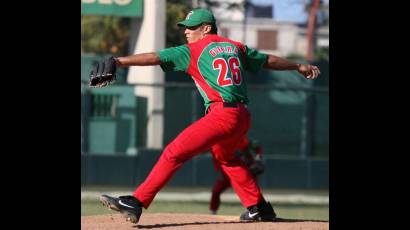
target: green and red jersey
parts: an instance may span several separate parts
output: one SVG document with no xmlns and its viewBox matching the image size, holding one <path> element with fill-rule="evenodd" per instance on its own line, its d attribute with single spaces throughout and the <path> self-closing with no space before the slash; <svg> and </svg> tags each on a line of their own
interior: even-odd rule
<svg viewBox="0 0 410 230">
<path fill-rule="evenodd" d="M 235 41 L 215 35 L 209 35 L 197 42 L 170 48 L 159 51 L 158 53 L 162 62 L 161 67 L 164 71 L 183 71 L 191 75 L 200 93 L 204 100 L 206 111 L 210 104 L 214 102 L 238 102 L 246 104 L 248 103 L 246 84 L 243 78 L 244 70 L 252 72 L 259 70 L 266 61 L 267 55 L 259 52 Z"/>
</svg>

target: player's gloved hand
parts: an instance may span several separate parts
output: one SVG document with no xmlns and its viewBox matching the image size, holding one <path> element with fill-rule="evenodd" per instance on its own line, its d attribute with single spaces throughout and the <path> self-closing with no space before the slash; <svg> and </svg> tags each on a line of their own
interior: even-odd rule
<svg viewBox="0 0 410 230">
<path fill-rule="evenodd" d="M 298 64 L 298 68 L 297 71 L 302 74 L 305 78 L 309 79 L 313 79 L 317 78 L 320 73 L 319 67 L 307 64 Z"/>
<path fill-rule="evenodd" d="M 256 177 L 257 176 L 263 173 L 265 169 L 265 167 L 264 163 L 260 160 L 255 160 L 255 161 L 252 165 L 251 164 L 249 168 L 251 173 L 252 173 L 252 175 Z"/>
<path fill-rule="evenodd" d="M 90 74 L 89 85 L 89 86 L 94 88 L 97 87 L 104 87 L 111 83 L 113 83 L 116 79 L 116 62 L 115 58 L 112 56 L 101 62 L 96 64 Z"/>
</svg>

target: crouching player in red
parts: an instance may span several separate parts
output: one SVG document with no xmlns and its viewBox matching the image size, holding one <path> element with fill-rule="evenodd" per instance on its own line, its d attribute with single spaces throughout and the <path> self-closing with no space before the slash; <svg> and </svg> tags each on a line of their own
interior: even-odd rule
<svg viewBox="0 0 410 230">
<path fill-rule="evenodd" d="M 263 173 L 265 167 L 262 161 L 262 149 L 255 139 L 251 141 L 245 136 L 240 142 L 235 153 L 235 155 L 241 159 L 245 164 L 247 166 L 253 177 L 257 178 L 257 176 Z M 218 172 L 218 176 L 213 187 L 212 192 L 210 203 L 210 208 L 211 214 L 217 214 L 221 201 L 220 197 L 223 192 L 231 186 L 229 178 L 223 171 L 221 167 L 215 162 L 215 167 Z M 212 155 L 217 155 L 220 153 L 214 152 L 218 149 L 212 151 Z"/>
</svg>

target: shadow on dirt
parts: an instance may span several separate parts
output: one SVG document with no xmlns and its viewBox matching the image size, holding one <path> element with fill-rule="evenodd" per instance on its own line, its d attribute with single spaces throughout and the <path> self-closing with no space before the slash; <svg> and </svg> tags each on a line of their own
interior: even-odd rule
<svg viewBox="0 0 410 230">
<path fill-rule="evenodd" d="M 161 224 L 149 225 L 135 225 L 133 226 L 134 228 L 145 229 L 159 228 L 172 227 L 182 226 L 199 225 L 220 224 L 236 224 L 240 223 L 243 224 L 256 223 L 252 221 L 225 221 L 223 222 L 202 222 L 182 223 Z M 296 222 L 322 222 L 324 223 L 329 221 L 317 220 L 309 220 L 293 219 L 289 219 L 277 218 L 276 220 L 271 222 L 271 223 L 282 222 L 289 222 L 287 223 Z"/>
<path fill-rule="evenodd" d="M 325 223 L 330 221 L 320 220 L 316 220 L 300 219 L 291 219 L 275 218 L 277 219 L 273 222 L 320 222 Z"/>
</svg>

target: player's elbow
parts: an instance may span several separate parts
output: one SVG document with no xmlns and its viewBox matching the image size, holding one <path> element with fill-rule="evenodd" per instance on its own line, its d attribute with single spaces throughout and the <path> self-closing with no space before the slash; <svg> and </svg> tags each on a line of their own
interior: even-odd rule
<svg viewBox="0 0 410 230">
<path fill-rule="evenodd" d="M 267 59 L 264 65 L 262 66 L 265 68 L 272 68 L 272 66 L 275 66 L 276 62 L 277 64 L 278 59 L 279 58 L 273 55 L 269 55 L 268 54 Z"/>
</svg>

